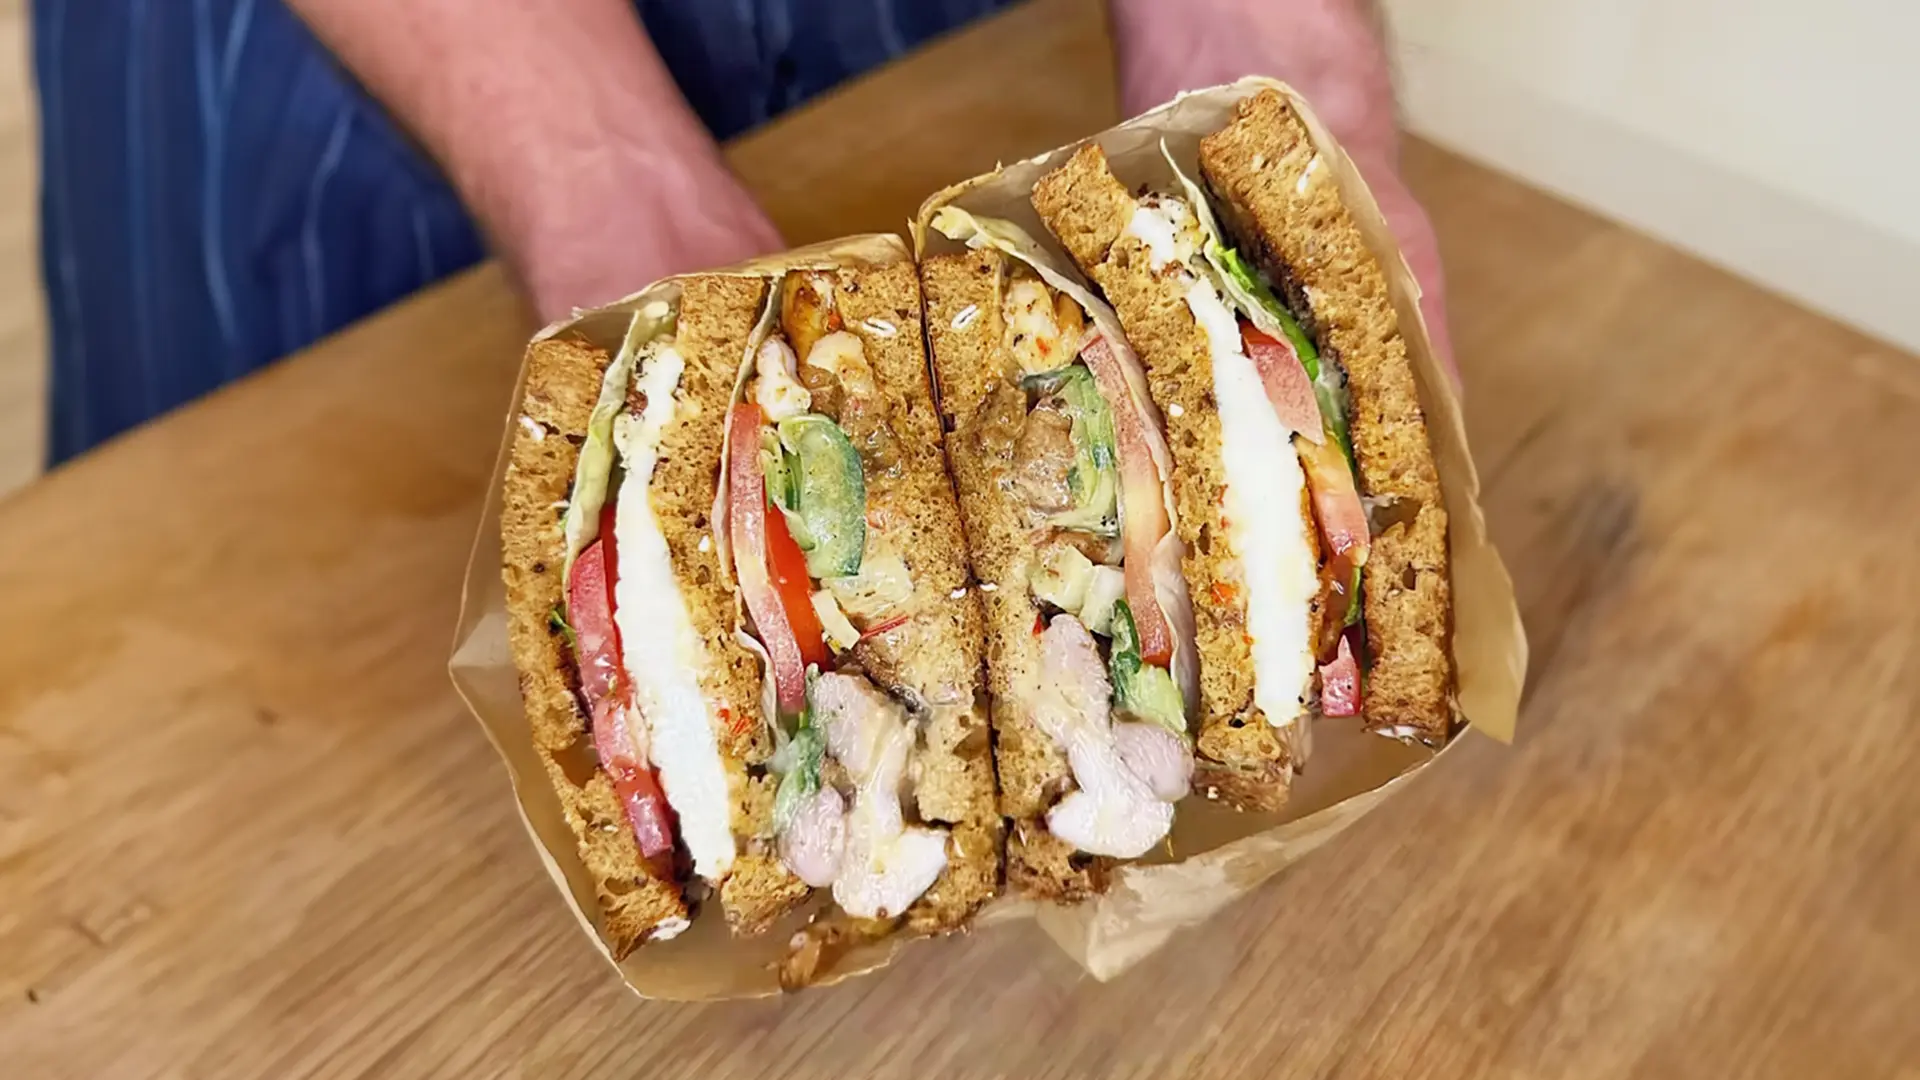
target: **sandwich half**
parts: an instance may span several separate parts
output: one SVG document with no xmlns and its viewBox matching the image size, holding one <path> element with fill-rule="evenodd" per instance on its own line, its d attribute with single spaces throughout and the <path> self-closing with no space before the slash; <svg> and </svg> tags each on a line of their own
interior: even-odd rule
<svg viewBox="0 0 1920 1080">
<path fill-rule="evenodd" d="M 945 207 L 931 225 L 971 250 L 922 260 L 929 343 L 948 430 L 948 450 L 985 606 L 1002 811 L 1013 822 L 1007 853 L 1009 882 L 1024 894 L 1065 903 L 1100 892 L 1114 863 L 1144 855 L 1167 839 L 1177 802 L 1189 792 L 1193 763 L 1188 723 L 1194 700 L 1191 611 L 1172 519 L 1171 457 L 1141 369 L 1110 309 L 1014 224 Z"/>
<path fill-rule="evenodd" d="M 512 640 L 534 735 L 600 895 L 607 939 L 617 955 L 686 927 L 691 905 L 716 901 L 736 934 L 762 934 L 812 900 L 818 916 L 794 939 L 781 977 L 790 986 L 812 981 L 844 946 L 892 934 L 957 930 L 998 889 L 1001 827 L 994 796 L 978 612 L 924 361 L 917 276 L 905 258 L 767 273 L 693 275 L 636 313 L 625 344 L 615 355 L 564 336 L 533 345 L 501 515 Z"/>
<path fill-rule="evenodd" d="M 1241 103 L 1232 125 L 1201 140 L 1199 163 L 1211 195 L 1173 165 L 1171 189 L 1137 192 L 1114 176 L 1099 145 L 1089 142 L 1033 187 L 1032 205 L 1072 259 L 1109 299 L 1145 365 L 1152 394 L 1167 419 L 1185 574 L 1195 605 L 1200 677 L 1197 786 L 1206 794 L 1250 810 L 1281 806 L 1315 717 L 1360 717 L 1367 728 L 1399 737 L 1441 742 L 1452 724 L 1446 519 L 1429 440 L 1385 279 L 1318 158 L 1308 132 L 1281 94 L 1267 90 Z"/>
</svg>

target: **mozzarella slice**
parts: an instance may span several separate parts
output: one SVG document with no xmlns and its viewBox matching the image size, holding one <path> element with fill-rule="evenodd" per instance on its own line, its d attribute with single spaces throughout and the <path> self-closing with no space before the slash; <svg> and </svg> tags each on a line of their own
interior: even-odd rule
<svg viewBox="0 0 1920 1080">
<path fill-rule="evenodd" d="M 1258 369 L 1242 347 L 1237 321 L 1209 280 L 1198 276 L 1188 290 L 1188 304 L 1207 334 L 1214 367 L 1214 392 L 1220 418 L 1222 464 L 1227 481 L 1224 502 L 1231 548 L 1238 557 L 1245 582 L 1248 628 L 1255 672 L 1255 700 L 1270 724 L 1281 727 L 1298 719 L 1314 668 L 1309 610 L 1318 588 L 1316 558 L 1309 544 L 1310 524 L 1303 516 L 1305 477 L 1291 442 L 1291 434 L 1267 399 Z"/>
<path fill-rule="evenodd" d="M 1305 476 L 1291 441 L 1292 433 L 1270 404 L 1256 364 L 1245 352 L 1237 318 L 1206 269 L 1195 264 L 1198 220 L 1184 200 L 1160 195 L 1139 204 L 1126 230 L 1148 247 L 1150 263 L 1158 270 L 1167 269 L 1184 290 L 1188 307 L 1207 338 L 1221 430 L 1221 459 L 1227 482 L 1224 499 L 1229 543 L 1242 568 L 1255 679 L 1255 702 L 1273 726 L 1289 725 L 1302 715 L 1315 664 L 1309 612 L 1319 586 L 1315 554 L 1309 542 L 1311 523 L 1304 509 Z"/>
<path fill-rule="evenodd" d="M 638 381 L 647 403 L 642 416 L 625 413 L 615 422 L 614 441 L 626 468 L 615 510 L 619 571 L 615 592 L 615 621 L 621 637 L 623 665 L 650 735 L 652 759 L 697 874 L 710 881 L 721 881 L 730 870 L 736 854 L 726 774 L 708 704 L 696 677 L 708 662 L 681 595 L 666 542 L 651 508 L 649 489 L 662 437 L 674 419 L 675 395 L 684 366 L 684 359 L 669 344 L 643 358 Z"/>
</svg>

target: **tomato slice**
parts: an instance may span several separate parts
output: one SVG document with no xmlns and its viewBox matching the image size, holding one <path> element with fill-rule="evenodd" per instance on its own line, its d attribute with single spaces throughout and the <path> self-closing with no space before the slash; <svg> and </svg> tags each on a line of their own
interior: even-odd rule
<svg viewBox="0 0 1920 1080">
<path fill-rule="evenodd" d="M 1109 342 L 1097 335 L 1080 352 L 1113 416 L 1122 486 L 1123 571 L 1129 607 L 1133 614 L 1143 661 L 1162 668 L 1171 664 L 1173 636 L 1152 585 L 1152 555 L 1171 527 L 1162 496 L 1161 480 L 1146 439 L 1143 416 Z"/>
<path fill-rule="evenodd" d="M 1351 635 L 1343 634 L 1339 641 L 1336 657 L 1331 663 L 1320 667 L 1321 685 L 1321 708 L 1324 715 L 1331 717 L 1351 717 L 1359 714 L 1361 706 L 1361 687 L 1358 663 L 1349 641 Z"/>
<path fill-rule="evenodd" d="M 576 559 L 570 576 L 567 615 L 574 632 L 583 695 L 591 708 L 614 698 L 620 675 L 619 646 L 613 616 L 612 592 L 603 537 L 592 544 Z"/>
<path fill-rule="evenodd" d="M 1330 440 L 1318 443 L 1297 439 L 1294 445 L 1302 464 L 1320 533 L 1332 555 L 1346 557 L 1356 566 L 1364 566 L 1370 544 L 1370 530 L 1351 467 L 1338 447 Z"/>
<path fill-rule="evenodd" d="M 596 749 L 634 832 L 637 845 L 644 859 L 657 860 L 671 856 L 674 848 L 673 815 L 655 772 L 642 758 L 636 759 L 633 751 L 645 741 L 636 737 L 638 718 L 624 703 L 610 701 L 595 709 L 594 734 Z"/>
<path fill-rule="evenodd" d="M 1243 319 L 1240 324 L 1243 342 L 1259 373 L 1268 398 L 1279 418 L 1290 430 L 1317 444 L 1325 440 L 1324 425 L 1312 384 L 1291 342 L 1270 336 Z"/>
<path fill-rule="evenodd" d="M 730 444 L 728 514 L 736 576 L 744 602 L 772 668 L 778 706 L 783 714 L 799 715 L 805 708 L 805 661 L 786 608 L 772 580 L 769 565 L 768 505 L 759 454 L 763 414 L 756 402 L 734 404 L 729 419 Z"/>
<path fill-rule="evenodd" d="M 1330 587 L 1345 596 L 1355 568 L 1365 566 L 1370 544 L 1369 527 L 1349 460 L 1329 434 L 1311 383 L 1290 341 L 1271 337 L 1243 320 L 1241 327 L 1243 340 L 1260 373 L 1270 401 L 1282 422 L 1296 432 L 1293 444 L 1303 467 L 1319 532 L 1328 551 L 1328 565 L 1325 571 Z M 1336 632 L 1344 622 L 1345 603 L 1339 608 L 1342 621 L 1333 624 Z"/>
<path fill-rule="evenodd" d="M 611 779 L 624 808 L 642 856 L 652 861 L 670 857 L 674 848 L 672 812 L 650 764 L 645 730 L 631 704 L 631 695 L 622 678 L 618 632 L 614 619 L 613 582 L 617 569 L 610 507 L 603 517 L 601 536 L 576 559 L 568 585 L 568 616 L 574 631 L 582 693 L 590 709 L 592 734 L 601 766 Z"/>
<path fill-rule="evenodd" d="M 601 511 L 597 541 L 603 548 L 609 607 L 612 607 L 618 579 L 618 557 L 616 545 L 616 527 L 617 518 L 614 498 L 608 498 Z"/>
<path fill-rule="evenodd" d="M 794 635 L 803 664 L 826 669 L 831 660 L 822 625 L 812 603 L 812 584 L 807 568 L 805 555 L 791 535 L 783 514 L 775 507 L 769 506 L 766 513 L 768 565 L 775 589 Z"/>
</svg>

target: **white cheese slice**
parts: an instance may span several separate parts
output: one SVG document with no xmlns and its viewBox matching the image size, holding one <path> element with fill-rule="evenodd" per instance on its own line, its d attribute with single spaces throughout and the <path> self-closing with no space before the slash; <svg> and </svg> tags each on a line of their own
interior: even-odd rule
<svg viewBox="0 0 1920 1080">
<path fill-rule="evenodd" d="M 1221 458 L 1227 482 L 1224 503 L 1231 546 L 1240 561 L 1246 589 L 1247 621 L 1255 673 L 1255 701 L 1271 724 L 1282 727 L 1300 717 L 1314 667 L 1309 609 L 1318 589 L 1317 567 L 1303 510 L 1305 478 L 1287 428 L 1269 402 L 1256 365 L 1243 351 L 1236 318 L 1208 279 L 1197 275 L 1187 291 L 1188 304 L 1208 337 L 1221 430 Z"/>
<path fill-rule="evenodd" d="M 1173 266 L 1173 280 L 1184 285 L 1188 306 L 1207 338 L 1213 368 L 1214 394 L 1221 426 L 1221 458 L 1227 484 L 1224 498 L 1230 545 L 1241 565 L 1246 590 L 1247 622 L 1255 673 L 1255 702 L 1274 726 L 1284 726 L 1300 718 L 1315 666 L 1309 611 L 1319 587 L 1315 555 L 1308 541 L 1311 524 L 1303 511 L 1304 474 L 1291 442 L 1292 433 L 1271 406 L 1257 366 L 1244 350 L 1237 318 L 1204 268 L 1194 266 L 1194 246 L 1183 239 L 1192 237 L 1199 224 L 1185 200 L 1164 195 L 1138 204 L 1125 230 L 1148 247 L 1150 264 L 1158 271 Z"/>
<path fill-rule="evenodd" d="M 647 404 L 640 418 L 624 412 L 615 424 L 614 440 L 627 470 L 620 489 L 615 522 L 619 561 L 615 605 L 625 670 L 649 734 L 651 757 L 668 801 L 678 817 L 681 837 L 692 857 L 695 873 L 712 882 L 725 878 L 736 855 L 727 780 L 709 707 L 695 674 L 708 664 L 679 589 L 666 542 L 652 511 L 649 490 L 661 440 L 674 418 L 676 390 L 685 364 L 680 354 L 669 345 L 645 358 L 638 379 Z"/>
</svg>

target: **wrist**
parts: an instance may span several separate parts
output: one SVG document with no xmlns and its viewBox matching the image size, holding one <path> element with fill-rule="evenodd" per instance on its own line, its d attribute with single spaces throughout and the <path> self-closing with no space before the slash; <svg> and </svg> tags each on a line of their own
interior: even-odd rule
<svg viewBox="0 0 1920 1080">
<path fill-rule="evenodd" d="M 1285 81 L 1313 103 L 1316 112 L 1353 155 L 1394 161 L 1397 143 L 1392 86 L 1377 7 L 1365 0 L 1202 0 L 1179 5 L 1152 0 L 1109 0 L 1124 113 L 1137 114 L 1186 90 L 1230 82 L 1247 75 L 1265 75 Z"/>
<path fill-rule="evenodd" d="M 726 168 L 712 139 L 685 101 L 645 33 L 630 0 L 569 0 L 564 19 L 536 0 L 290 0 L 304 17 L 432 153 L 545 318 L 616 298 L 668 273 L 724 263 L 778 245 L 778 237 Z"/>
<path fill-rule="evenodd" d="M 726 264 L 780 247 L 778 233 L 728 169 L 715 143 L 679 93 L 651 46 L 635 29 L 628 46 L 590 55 L 576 48 L 574 66 L 542 77 L 524 93 L 502 95 L 495 108 L 470 109 L 458 148 L 448 156 L 453 177 L 544 320 L 560 319 L 575 309 L 613 301 L 669 274 Z"/>
<path fill-rule="evenodd" d="M 1160 0 L 1109 0 L 1124 112 L 1135 115 L 1186 90 L 1233 81 L 1245 75 L 1265 75 L 1285 81 L 1307 99 L 1364 176 L 1423 291 L 1422 305 L 1436 349 L 1451 367 L 1451 347 L 1444 316 L 1444 287 L 1437 241 L 1426 216 L 1400 177 L 1394 96 L 1380 9 L 1372 0 L 1196 0 L 1178 5 Z"/>
<path fill-rule="evenodd" d="M 654 130 L 652 139 L 600 129 L 583 145 L 534 160 L 480 212 L 496 231 L 495 241 L 544 321 L 564 317 L 573 310 L 615 300 L 667 275 L 728 264 L 781 247 L 778 232 L 739 183 L 703 131 L 678 134 Z"/>
</svg>

